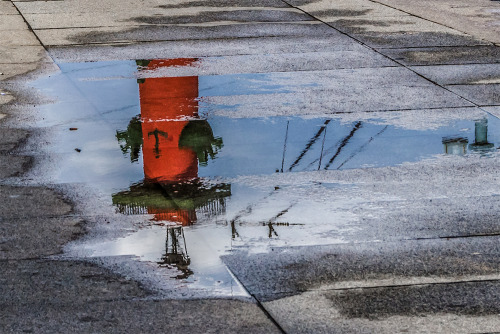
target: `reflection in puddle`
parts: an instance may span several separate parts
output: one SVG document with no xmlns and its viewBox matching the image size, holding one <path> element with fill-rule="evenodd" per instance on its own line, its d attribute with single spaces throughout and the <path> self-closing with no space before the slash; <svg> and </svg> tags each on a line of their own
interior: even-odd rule
<svg viewBox="0 0 500 334">
<path fill-rule="evenodd" d="M 167 227 L 167 237 L 165 249 L 165 253 L 162 257 L 160 262 L 157 263 L 161 266 L 160 267 L 164 266 L 170 268 L 174 267 L 178 269 L 182 274 L 176 276 L 177 279 L 184 279 L 188 277 L 194 273 L 189 269 L 190 259 L 187 253 L 187 249 L 183 230 L 182 226 L 176 226 L 174 227 Z"/>
<path fill-rule="evenodd" d="M 132 185 L 128 190 L 112 194 L 113 202 L 121 214 L 152 214 L 154 221 L 166 221 L 180 226 L 167 226 L 165 253 L 159 262 L 160 266 L 174 267 L 183 273 L 176 277 L 183 280 L 193 274 L 189 267 L 190 262 L 184 235 L 183 226 L 193 225 L 197 220 L 197 211 L 205 214 L 216 215 L 223 213 L 225 206 L 224 198 L 231 195 L 230 185 L 223 183 L 210 185 L 198 177 L 198 165 L 205 166 L 209 158 L 213 159 L 222 145 L 222 139 L 214 137 L 210 124 L 205 120 L 198 119 L 198 77 L 182 77 L 178 78 L 148 78 L 139 81 L 140 115 L 132 118 L 126 131 L 118 131 L 117 136 L 122 152 L 129 154 L 132 162 L 137 161 L 142 146 L 144 182 Z M 149 70 L 161 67 L 188 65 L 196 59 L 180 59 L 168 61 L 142 61 L 137 63 Z"/>
<path fill-rule="evenodd" d="M 474 130 L 474 142 L 468 145 L 469 141 L 468 138 L 462 137 L 444 137 L 442 141 L 443 142 L 445 154 L 462 155 L 467 154 L 467 147 L 473 152 L 484 154 L 496 151 L 494 143 L 490 143 L 488 140 L 488 119 L 485 118 L 475 121 Z"/>
<path fill-rule="evenodd" d="M 488 119 L 482 119 L 475 122 L 475 133 L 474 142 L 469 146 L 472 151 L 483 152 L 483 153 L 492 152 L 495 150 L 495 144 L 488 142 Z"/>
<path fill-rule="evenodd" d="M 50 153 L 60 155 L 60 161 L 50 178 L 55 183 L 88 183 L 106 196 L 119 213 L 152 223 L 125 237 L 82 246 L 94 257 L 132 255 L 163 268 L 176 269 L 175 279 L 196 286 L 234 292 L 237 283 L 219 257 L 236 248 L 244 248 L 254 252 L 268 251 L 274 247 L 317 245 L 344 242 L 344 236 L 361 227 L 352 210 L 355 195 L 348 203 L 335 197 L 338 192 L 355 192 L 353 184 L 317 181 L 309 176 L 334 170 L 391 166 L 428 159 L 442 154 L 463 155 L 474 153 L 486 155 L 496 151 L 498 120 L 485 114 L 478 119 L 452 119 L 440 127 L 424 130 L 413 130 L 370 118 L 344 122 L 341 117 L 302 118 L 298 117 L 238 118 L 211 116 L 213 108 L 232 109 L 234 104 L 215 106 L 204 100 L 204 96 L 253 94 L 264 96 L 277 91 L 299 91 L 303 83 L 294 84 L 292 75 L 281 85 L 262 74 L 254 75 L 152 77 L 156 70 L 172 67 L 195 66 L 198 58 L 128 62 L 61 64 L 62 75 L 41 81 L 40 86 L 55 92 L 61 102 L 47 107 L 40 125 L 53 127 L 57 137 Z M 294 182 L 286 182 L 279 178 L 292 172 L 297 175 Z M 315 86 L 306 81 L 307 90 Z"/>
</svg>

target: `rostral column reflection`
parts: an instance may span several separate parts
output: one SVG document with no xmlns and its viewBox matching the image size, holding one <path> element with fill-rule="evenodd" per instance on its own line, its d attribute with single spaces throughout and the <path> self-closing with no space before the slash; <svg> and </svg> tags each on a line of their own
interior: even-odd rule
<svg viewBox="0 0 500 334">
<path fill-rule="evenodd" d="M 143 139 L 143 151 L 145 181 L 158 183 L 162 182 L 173 183 L 197 177 L 198 169 L 198 163 L 196 154 L 192 149 L 180 146 L 181 133 L 191 120 L 198 118 L 198 77 L 175 77 L 171 78 L 147 78 L 139 86 L 142 127 Z M 154 69 L 160 67 L 190 65 L 195 59 L 181 59 L 179 60 L 163 60 L 151 61 L 146 69 Z"/>
<path fill-rule="evenodd" d="M 230 184 L 211 184 L 198 177 L 198 166 L 207 164 L 209 158 L 214 158 L 218 151 L 222 146 L 222 138 L 215 138 L 208 122 L 199 118 L 198 111 L 198 76 L 183 77 L 150 78 L 138 80 L 141 112 L 140 117 L 132 119 L 126 131 L 117 131 L 117 137 L 124 153 L 130 153 L 131 161 L 136 161 L 142 145 L 144 169 L 144 181 L 130 187 L 130 189 L 113 195 L 113 202 L 123 214 L 153 214 L 156 221 L 170 221 L 182 226 L 190 225 L 197 221 L 196 210 L 208 213 L 216 214 L 225 209 L 224 198 L 230 195 Z M 167 60 L 137 61 L 143 70 L 154 70 L 163 67 L 191 66 L 197 59 L 171 59 Z"/>
</svg>

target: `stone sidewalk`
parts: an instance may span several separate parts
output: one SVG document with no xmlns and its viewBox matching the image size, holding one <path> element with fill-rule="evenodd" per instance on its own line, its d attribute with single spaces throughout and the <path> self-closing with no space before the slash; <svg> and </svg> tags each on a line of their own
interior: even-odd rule
<svg viewBox="0 0 500 334">
<path fill-rule="evenodd" d="M 131 333 L 163 331 L 179 333 L 273 333 L 391 333 L 402 332 L 483 333 L 500 331 L 498 244 L 497 160 L 467 163 L 436 168 L 416 166 L 412 173 L 405 169 L 373 172 L 355 171 L 337 177 L 366 183 L 366 192 L 397 193 L 409 203 L 418 203 L 416 211 L 387 207 L 389 224 L 398 230 L 397 222 L 406 221 L 409 230 L 387 235 L 387 241 L 373 250 L 373 244 L 332 245 L 302 253 L 300 249 L 286 249 L 271 258 L 260 255 L 235 254 L 223 260 L 254 298 L 247 300 L 206 299 L 172 300 L 160 298 L 135 281 L 89 263 L 77 261 L 53 261 L 47 257 L 60 253 L 63 245 L 87 232 L 87 219 L 76 213 L 67 195 L 46 186 L 24 186 L 16 182 L 41 158 L 26 153 L 22 146 L 42 130 L 29 127 L 27 117 L 33 108 L 49 101 L 33 93 L 26 84 L 38 76 L 49 75 L 58 62 L 193 57 L 212 57 L 213 61 L 200 71 L 210 74 L 323 71 L 338 79 L 323 104 L 309 105 L 311 114 L 320 114 L 330 107 L 343 117 L 364 118 L 370 112 L 395 113 L 418 116 L 484 113 L 500 117 L 500 2 L 490 1 L 450 1 L 366 0 L 346 1 L 273 0 L 173 1 L 133 0 L 0 1 L 0 250 L 1 332 L 65 333 L 71 331 L 98 333 Z M 466 190 L 449 172 L 451 167 L 471 186 Z M 260 109 L 263 116 L 270 110 L 281 110 L 281 100 Z M 423 232 L 426 240 L 400 241 Z M 441 182 L 426 185 L 428 175 L 439 176 Z M 435 205 L 427 200 L 445 195 L 450 197 Z M 402 191 L 408 185 L 417 192 L 413 197 Z M 366 221 L 376 227 L 380 221 Z"/>
</svg>

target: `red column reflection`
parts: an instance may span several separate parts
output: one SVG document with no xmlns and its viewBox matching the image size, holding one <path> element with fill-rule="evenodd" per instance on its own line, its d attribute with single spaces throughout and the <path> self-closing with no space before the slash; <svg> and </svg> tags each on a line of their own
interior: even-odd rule
<svg viewBox="0 0 500 334">
<path fill-rule="evenodd" d="M 184 127 L 194 118 L 198 118 L 198 77 L 191 77 L 153 78 L 149 78 L 139 85 L 143 143 L 143 154 L 145 181 L 151 183 L 172 184 L 188 181 L 198 177 L 198 161 L 196 153 L 189 148 L 179 148 L 179 141 Z M 154 220 L 166 220 L 179 223 L 185 226 L 196 222 L 196 210 L 176 209 L 157 209 L 153 207 L 148 207 L 148 213 L 154 214 Z M 171 60 L 154 60 L 149 63 L 145 70 L 150 70 L 162 67 L 179 66 L 189 66 L 197 59 L 173 59 Z"/>
</svg>

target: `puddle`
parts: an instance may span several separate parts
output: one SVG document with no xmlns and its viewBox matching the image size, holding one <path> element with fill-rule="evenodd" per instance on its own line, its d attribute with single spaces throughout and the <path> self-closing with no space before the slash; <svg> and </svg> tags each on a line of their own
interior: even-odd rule
<svg viewBox="0 0 500 334">
<path fill-rule="evenodd" d="M 356 186 L 350 183 L 321 178 L 328 171 L 393 166 L 449 155 L 488 155 L 496 152 L 499 141 L 499 120 L 484 113 L 452 118 L 428 129 L 416 129 L 373 116 L 351 120 L 341 115 L 319 115 L 315 117 L 281 116 L 239 118 L 237 109 L 246 102 L 236 97 L 254 95 L 264 100 L 275 98 L 276 94 L 292 94 L 309 90 L 324 90 L 329 84 L 324 80 L 317 82 L 309 75 L 296 82 L 293 75 L 271 73 L 168 77 L 158 77 L 158 72 L 171 68 L 197 67 L 198 59 L 174 59 L 170 60 L 77 63 L 60 63 L 61 73 L 38 81 L 37 85 L 44 93 L 57 99 L 57 103 L 43 106 L 37 126 L 50 128 L 52 143 L 39 147 L 58 161 L 46 171 L 45 181 L 56 184 L 87 184 L 100 194 L 105 206 L 113 207 L 119 217 L 128 217 L 122 228 L 136 231 L 125 236 L 75 243 L 72 251 L 87 257 L 133 256 L 140 261 L 152 264 L 159 270 L 169 269 L 167 276 L 185 286 L 211 290 L 223 295 L 246 295 L 244 290 L 220 260 L 220 256 L 239 248 L 253 252 L 271 252 L 275 247 L 318 245 L 345 242 L 344 236 L 361 227 L 350 207 L 356 200 Z M 338 200 L 336 194 L 347 191 L 354 193 L 349 202 Z M 210 97 L 232 96 L 228 105 Z M 294 99 L 282 102 L 293 108 Z M 216 110 L 224 110 L 226 116 L 221 116 Z M 138 229 L 130 222 L 140 222 Z"/>
</svg>

